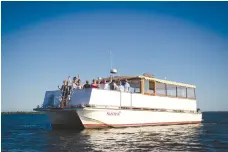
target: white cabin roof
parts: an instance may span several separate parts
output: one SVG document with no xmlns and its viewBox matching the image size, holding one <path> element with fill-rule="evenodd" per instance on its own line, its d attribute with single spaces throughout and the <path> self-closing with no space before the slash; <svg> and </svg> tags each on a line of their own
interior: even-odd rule
<svg viewBox="0 0 228 152">
<path fill-rule="evenodd" d="M 117 80 L 132 79 L 139 78 L 147 80 L 151 80 L 162 83 L 173 85 L 179 86 L 192 88 L 196 88 L 196 86 L 194 85 L 182 83 L 172 81 L 164 80 L 152 77 L 145 76 L 141 75 L 137 76 L 115 76 L 114 75 L 113 80 Z M 111 78 L 106 78 L 104 79 L 108 80 Z"/>
<path fill-rule="evenodd" d="M 137 76 L 140 78 L 148 80 L 152 80 L 158 82 L 167 84 L 180 86 L 192 88 L 196 88 L 196 86 L 194 85 L 181 83 L 172 81 L 164 80 L 150 77 L 142 76 Z"/>
</svg>

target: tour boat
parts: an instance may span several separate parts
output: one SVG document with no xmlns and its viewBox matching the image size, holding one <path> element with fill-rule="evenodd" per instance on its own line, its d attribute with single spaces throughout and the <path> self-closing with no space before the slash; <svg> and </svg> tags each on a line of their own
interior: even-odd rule
<svg viewBox="0 0 228 152">
<path fill-rule="evenodd" d="M 202 114 L 198 108 L 197 110 L 197 104 L 195 91 L 196 87 L 195 85 L 184 84 L 156 78 L 152 75 L 148 75 L 144 74 L 139 76 L 117 76 L 113 77 L 113 80 L 127 80 L 131 87 L 131 90 L 127 92 L 112 90 L 106 90 L 99 88 L 91 88 L 74 90 L 71 94 L 69 99 L 68 99 L 66 107 L 62 108 L 59 107 L 61 98 L 61 90 L 50 91 L 46 91 L 45 97 L 42 106 L 34 109 L 36 111 L 40 111 L 46 113 L 52 125 L 53 129 L 64 128 L 82 129 L 89 128 L 118 127 L 152 126 L 153 125 L 173 125 L 202 123 Z"/>
</svg>

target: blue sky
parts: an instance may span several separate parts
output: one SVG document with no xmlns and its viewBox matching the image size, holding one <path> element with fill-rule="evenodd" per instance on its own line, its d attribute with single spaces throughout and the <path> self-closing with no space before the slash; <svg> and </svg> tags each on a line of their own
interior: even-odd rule
<svg viewBox="0 0 228 152">
<path fill-rule="evenodd" d="M 1 30 L 2 80 L 2 111 L 23 110 L 30 110 L 37 105 L 42 103 L 44 96 L 46 90 L 52 90 L 57 88 L 68 75 L 72 77 L 79 73 L 83 82 L 87 79 L 109 76 L 109 50 L 112 50 L 113 66 L 117 68 L 120 75 L 139 75 L 146 72 L 152 73 L 159 78 L 166 78 L 169 80 L 193 84 L 197 85 L 197 95 L 198 107 L 204 110 L 228 110 L 228 102 L 227 97 L 228 83 L 227 79 L 228 75 L 228 2 L 2 2 Z"/>
</svg>

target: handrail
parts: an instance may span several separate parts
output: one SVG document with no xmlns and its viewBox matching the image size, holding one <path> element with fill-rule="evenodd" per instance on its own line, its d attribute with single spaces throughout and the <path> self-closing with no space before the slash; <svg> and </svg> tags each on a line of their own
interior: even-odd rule
<svg viewBox="0 0 228 152">
<path fill-rule="evenodd" d="M 131 98 L 130 102 L 131 100 L 131 110 L 132 108 L 132 93 L 130 93 L 131 95 L 130 100 Z"/>
<path fill-rule="evenodd" d="M 120 108 L 121 108 L 122 96 L 121 90 L 120 92 Z"/>
</svg>

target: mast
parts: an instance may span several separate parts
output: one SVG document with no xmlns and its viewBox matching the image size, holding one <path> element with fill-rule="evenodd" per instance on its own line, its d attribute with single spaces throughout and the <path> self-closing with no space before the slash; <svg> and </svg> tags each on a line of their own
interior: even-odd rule
<svg viewBox="0 0 228 152">
<path fill-rule="evenodd" d="M 117 69 L 113 68 L 112 67 L 112 61 L 111 50 L 109 51 L 110 57 L 110 73 L 112 74 L 116 74 L 117 73 Z"/>
<path fill-rule="evenodd" d="M 109 51 L 110 61 L 110 70 L 112 70 L 112 59 L 111 54 L 111 50 Z"/>
</svg>

